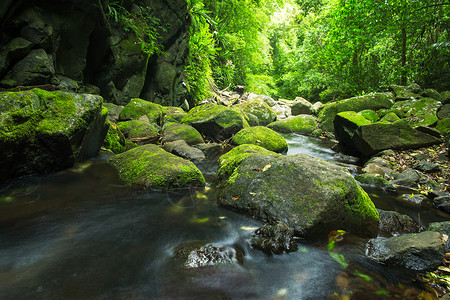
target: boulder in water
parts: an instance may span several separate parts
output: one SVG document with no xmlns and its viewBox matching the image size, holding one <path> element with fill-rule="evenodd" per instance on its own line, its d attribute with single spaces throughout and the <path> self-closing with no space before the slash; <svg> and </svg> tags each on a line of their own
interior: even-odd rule
<svg viewBox="0 0 450 300">
<path fill-rule="evenodd" d="M 105 121 L 107 117 L 107 110 L 102 108 L 103 98 L 88 94 L 77 94 L 62 92 L 50 92 L 39 89 L 34 89 L 29 91 L 19 92 L 10 92 L 0 93 L 0 181 L 23 175 L 46 173 L 60 170 L 70 167 L 75 163 L 97 155 L 108 130 L 108 125 Z"/>
<path fill-rule="evenodd" d="M 267 222 L 274 223 L 281 221 L 294 230 L 296 236 L 312 238 L 328 234 L 331 230 L 342 229 L 363 236 L 375 236 L 378 231 L 379 217 L 374 205 L 370 199 L 347 170 L 333 164 L 302 154 L 285 156 L 281 155 L 261 155 L 254 153 L 246 156 L 237 164 L 230 163 L 226 166 L 221 164 L 221 168 L 227 167 L 227 174 L 231 174 L 224 184 L 220 192 L 218 201 L 219 205 L 239 211 Z M 230 172 L 231 166 L 236 166 L 234 171 Z"/>
<path fill-rule="evenodd" d="M 252 127 L 243 129 L 236 133 L 231 142 L 236 145 L 251 144 L 260 146 L 268 150 L 276 152 L 287 152 L 288 148 L 288 144 L 284 138 L 273 130 L 266 127 L 260 126 Z"/>
<path fill-rule="evenodd" d="M 296 133 L 306 135 L 310 135 L 317 127 L 318 122 L 316 116 L 302 114 L 273 122 L 267 125 L 267 127 L 276 131 L 286 133 Z"/>
<path fill-rule="evenodd" d="M 205 180 L 199 169 L 191 162 L 175 155 L 169 153 L 155 145 L 151 144 L 147 144 L 127 151 L 110 158 L 107 162 L 111 165 L 116 168 L 121 179 L 127 184 L 141 188 L 166 190 L 169 189 L 195 187 L 203 187 L 205 184 Z"/>
<path fill-rule="evenodd" d="M 172 142 L 166 143 L 163 147 L 166 151 L 191 161 L 201 161 L 205 159 L 205 154 L 199 149 L 191 146 L 186 143 L 186 141 L 182 140 L 178 140 Z"/>
</svg>

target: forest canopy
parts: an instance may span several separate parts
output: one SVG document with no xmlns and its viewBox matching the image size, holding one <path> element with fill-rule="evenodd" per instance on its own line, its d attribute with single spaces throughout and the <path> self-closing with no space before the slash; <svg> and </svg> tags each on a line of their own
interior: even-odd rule
<svg viewBox="0 0 450 300">
<path fill-rule="evenodd" d="M 190 19 L 190 52 L 185 72 L 189 91 L 195 100 L 199 101 L 209 96 L 211 84 L 223 89 L 238 85 L 245 85 L 247 91 L 265 94 L 275 97 L 292 99 L 299 96 L 315 101 L 328 101 L 387 89 L 390 84 L 405 85 L 415 83 L 427 88 L 442 90 L 450 89 L 450 2 L 446 0 L 303 0 L 187 0 Z"/>
</svg>

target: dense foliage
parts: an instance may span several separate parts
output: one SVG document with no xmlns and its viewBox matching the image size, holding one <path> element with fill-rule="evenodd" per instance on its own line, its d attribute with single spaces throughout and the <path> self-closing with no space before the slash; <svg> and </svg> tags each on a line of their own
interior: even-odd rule
<svg viewBox="0 0 450 300">
<path fill-rule="evenodd" d="M 187 76 L 194 98 L 201 99 L 207 96 L 212 79 L 220 89 L 243 83 L 249 91 L 287 98 L 301 96 L 314 100 L 325 101 L 387 88 L 391 84 L 409 84 L 414 82 L 423 86 L 440 90 L 450 89 L 450 3 L 445 0 L 287 0 L 274 2 L 265 0 L 188 0 L 191 19 L 191 51 Z"/>
</svg>

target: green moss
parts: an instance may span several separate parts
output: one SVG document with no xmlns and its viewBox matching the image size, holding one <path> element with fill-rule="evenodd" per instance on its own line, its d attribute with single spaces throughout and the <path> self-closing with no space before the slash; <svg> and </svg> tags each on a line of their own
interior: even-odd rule
<svg viewBox="0 0 450 300">
<path fill-rule="evenodd" d="M 339 116 L 348 120 L 358 126 L 368 125 L 372 123 L 372 122 L 360 114 L 353 111 L 345 111 L 347 112 L 343 112 L 336 114 Z"/>
<path fill-rule="evenodd" d="M 156 124 L 150 123 L 146 121 L 136 120 L 132 120 L 117 123 L 119 129 L 127 138 L 148 137 L 157 136 L 159 133 L 159 128 Z"/>
<path fill-rule="evenodd" d="M 436 129 L 444 136 L 448 135 L 450 132 L 450 118 L 446 118 L 439 121 L 436 126 Z"/>
<path fill-rule="evenodd" d="M 268 150 L 276 152 L 287 152 L 288 148 L 288 145 L 285 139 L 280 135 L 274 131 L 266 127 L 260 126 L 245 128 L 240 131 L 233 137 L 232 142 L 237 145 L 250 144 L 257 145 L 262 147 Z"/>
<path fill-rule="evenodd" d="M 258 99 L 254 99 L 256 100 L 246 101 L 242 103 L 238 106 L 243 112 L 252 114 L 253 115 L 257 117 L 259 121 L 259 124 L 264 125 L 266 125 L 276 120 L 277 116 L 275 112 L 273 111 L 271 107 L 262 100 Z"/>
<path fill-rule="evenodd" d="M 137 120 L 143 116 L 147 116 L 150 123 L 161 124 L 163 112 L 162 106 L 139 98 L 133 98 L 128 104 L 124 106 L 119 115 L 120 120 Z"/>
<path fill-rule="evenodd" d="M 267 127 L 273 130 L 280 132 L 288 133 L 311 134 L 317 127 L 318 121 L 317 123 L 317 118 L 311 115 L 298 115 L 293 117 L 292 117 L 270 123 Z"/>
<path fill-rule="evenodd" d="M 103 145 L 105 148 L 110 150 L 114 153 L 118 154 L 123 152 L 127 150 L 125 138 L 120 130 L 116 124 L 109 121 L 106 122 L 109 122 L 109 128 L 106 136 L 104 140 Z"/>
<path fill-rule="evenodd" d="M 380 121 L 381 122 L 383 122 L 392 123 L 397 121 L 401 119 L 393 112 L 390 112 L 386 114 Z"/>
<path fill-rule="evenodd" d="M 205 179 L 196 166 L 191 162 L 169 153 L 154 145 L 149 144 L 135 148 L 121 154 L 115 156 L 107 161 L 119 171 L 119 175 L 122 180 L 128 184 L 144 188 L 157 189 L 167 189 L 189 187 L 199 187 L 205 185 Z"/>
<path fill-rule="evenodd" d="M 204 143 L 203 137 L 196 129 L 191 126 L 186 124 L 172 123 L 168 123 L 163 126 L 162 133 L 163 137 L 164 135 L 163 141 L 164 143 L 179 140 L 184 140 L 187 144 L 192 145 L 198 144 L 200 143 Z"/>
<path fill-rule="evenodd" d="M 379 120 L 380 118 L 376 112 L 372 110 L 364 110 L 360 112 L 359 113 L 359 114 L 368 120 L 372 122 L 375 122 Z"/>
</svg>

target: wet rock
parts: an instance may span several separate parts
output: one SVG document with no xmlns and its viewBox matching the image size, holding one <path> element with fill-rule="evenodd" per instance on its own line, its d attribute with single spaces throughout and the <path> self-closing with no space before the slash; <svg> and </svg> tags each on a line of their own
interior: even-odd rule
<svg viewBox="0 0 450 300">
<path fill-rule="evenodd" d="M 370 174 L 375 174 L 379 175 L 383 177 L 389 177 L 392 175 L 393 171 L 392 164 L 388 161 L 382 158 L 378 157 L 373 157 L 368 161 L 364 164 L 363 171 L 364 172 Z"/>
<path fill-rule="evenodd" d="M 440 167 L 437 164 L 425 161 L 419 161 L 413 168 L 420 171 L 421 171 L 425 173 L 429 173 L 438 172 L 440 171 Z"/>
<path fill-rule="evenodd" d="M 0 93 L 0 125 L 2 129 L 0 133 L 0 181 L 27 174 L 38 174 L 56 171 L 71 167 L 75 163 L 97 155 L 108 130 L 108 124 L 106 124 L 107 110 L 102 108 L 103 98 L 88 94 L 75 94 L 63 92 L 50 92 L 38 89 L 34 89 L 29 91 Z"/>
<path fill-rule="evenodd" d="M 352 98 L 326 104 L 321 107 L 318 115 L 320 128 L 326 131 L 334 131 L 333 121 L 336 115 L 341 112 L 348 111 L 353 111 L 357 112 L 368 109 L 373 110 L 377 110 L 383 108 L 390 108 L 393 104 L 393 95 L 390 93 L 376 93 Z"/>
<path fill-rule="evenodd" d="M 266 127 L 261 126 L 252 127 L 243 129 L 236 133 L 231 142 L 236 145 L 251 144 L 260 146 L 270 151 L 281 153 L 285 153 L 288 149 L 288 145 L 285 139 L 279 134 L 273 130 Z"/>
<path fill-rule="evenodd" d="M 368 241 L 367 252 L 368 257 L 374 260 L 387 265 L 397 267 L 401 267 L 415 271 L 425 271 L 435 269 L 443 261 L 445 244 L 442 234 L 436 232 L 426 231 L 421 233 L 405 234 L 398 237 L 382 238 L 372 239 Z"/>
<path fill-rule="evenodd" d="M 447 213 L 450 213 L 450 196 L 448 195 L 443 196 L 435 197 L 432 201 L 433 205 L 437 208 Z"/>
<path fill-rule="evenodd" d="M 204 143 L 203 137 L 201 135 L 195 128 L 191 126 L 186 124 L 172 123 L 168 123 L 163 126 L 162 131 L 162 137 L 163 135 L 162 143 L 172 142 L 179 140 L 183 140 L 189 145 L 193 145 L 197 144 Z"/>
<path fill-rule="evenodd" d="M 205 156 L 203 152 L 197 148 L 190 146 L 183 140 L 178 140 L 176 141 L 175 141 L 164 144 L 163 149 L 171 153 L 191 161 L 201 161 L 205 159 Z"/>
<path fill-rule="evenodd" d="M 213 158 L 224 152 L 225 148 L 226 147 L 222 144 L 216 143 L 204 143 L 200 144 L 197 144 L 193 146 L 195 147 L 202 151 L 206 156 L 207 157 Z"/>
<path fill-rule="evenodd" d="M 119 116 L 120 112 L 123 108 L 123 106 L 118 105 L 111 103 L 103 103 L 103 106 L 107 108 L 108 110 L 108 119 L 112 122 L 116 122 L 119 120 Z"/>
<path fill-rule="evenodd" d="M 277 114 L 277 116 L 276 120 L 279 120 L 287 118 L 292 116 L 292 114 L 290 106 L 281 101 L 277 101 L 277 102 L 275 105 L 271 107 L 273 111 Z"/>
<path fill-rule="evenodd" d="M 229 138 L 242 129 L 249 127 L 244 115 L 238 108 L 229 108 L 211 103 L 195 107 L 189 111 L 187 115 L 182 119 L 182 123 L 190 125 L 196 129 L 205 136 L 210 138 L 215 141 L 222 141 Z"/>
<path fill-rule="evenodd" d="M 255 248 L 262 250 L 269 255 L 274 254 L 280 254 L 284 252 L 291 252 L 296 251 L 298 247 L 294 238 L 294 231 L 290 228 L 283 222 L 280 221 L 275 224 L 276 225 L 266 224 L 262 227 L 258 228 L 253 235 L 251 241 L 251 245 Z"/>
<path fill-rule="evenodd" d="M 218 201 L 219 205 L 236 210 L 270 223 L 282 221 L 292 228 L 297 236 L 309 238 L 325 235 L 332 230 L 339 228 L 363 236 L 373 236 L 377 234 L 379 221 L 377 212 L 371 200 L 348 171 L 341 167 L 303 154 L 293 155 L 261 155 L 257 153 L 252 153 L 242 158 L 236 155 L 235 159 L 226 160 L 226 165 L 221 165 L 218 173 L 222 173 L 222 168 L 226 168 L 226 173 L 230 175 L 220 192 Z"/>
<path fill-rule="evenodd" d="M 395 180 L 392 181 L 392 183 L 397 185 L 409 187 L 413 187 L 417 186 L 417 183 L 420 179 L 421 178 L 419 174 L 415 170 L 411 168 L 407 168 L 402 172 L 398 174 L 395 176 Z"/>
<path fill-rule="evenodd" d="M 318 122 L 316 116 L 301 114 L 303 115 L 299 115 L 272 122 L 266 126 L 271 129 L 279 132 L 290 133 L 295 133 L 307 135 L 310 135 L 317 127 Z"/>
<path fill-rule="evenodd" d="M 407 215 L 404 215 L 394 211 L 388 211 L 377 209 L 380 217 L 380 227 L 379 225 L 380 234 L 390 236 L 397 236 L 401 234 L 410 233 L 415 233 L 419 232 L 419 227 L 417 223 Z"/>
<path fill-rule="evenodd" d="M 367 185 L 376 187 L 381 188 L 388 191 L 395 191 L 396 189 L 391 182 L 388 181 L 379 175 L 377 174 L 360 174 L 356 176 L 355 177 L 355 178 L 359 183 L 363 185 Z"/>
<path fill-rule="evenodd" d="M 126 184 L 140 188 L 165 190 L 177 188 L 198 187 L 203 187 L 205 184 L 205 180 L 199 169 L 191 162 L 175 155 L 169 153 L 155 145 L 149 144 L 126 151 L 111 158 L 107 162 L 117 170 L 120 177 Z"/>
<path fill-rule="evenodd" d="M 404 194 L 403 193 L 402 198 L 403 201 L 419 205 L 425 204 L 430 201 L 428 199 L 425 195 L 419 194 Z"/>
</svg>

